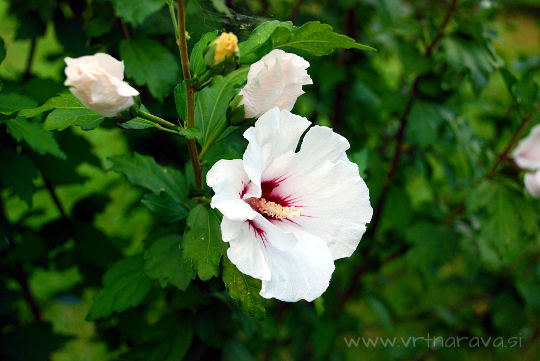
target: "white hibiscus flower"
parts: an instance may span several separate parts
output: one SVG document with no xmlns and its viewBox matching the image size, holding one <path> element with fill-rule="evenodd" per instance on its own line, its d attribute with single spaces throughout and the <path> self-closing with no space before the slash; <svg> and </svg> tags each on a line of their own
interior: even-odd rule
<svg viewBox="0 0 540 361">
<path fill-rule="evenodd" d="M 258 119 L 254 127 L 249 128 L 243 135 L 250 142 L 242 159 L 230 160 L 219 160 L 207 174 L 207 183 L 216 192 L 210 204 L 224 215 L 221 227 L 223 240 L 230 243 L 227 255 L 241 272 L 262 280 L 261 296 L 290 302 L 302 299 L 311 301 L 319 297 L 327 288 L 334 269 L 334 259 L 352 256 L 372 216 L 368 188 L 360 176 L 356 165 L 348 160 L 345 151 L 350 147 L 347 140 L 326 127 L 314 126 L 306 133 L 299 151 L 295 152 L 301 136 L 311 124 L 307 119 L 274 107 Z"/>
</svg>

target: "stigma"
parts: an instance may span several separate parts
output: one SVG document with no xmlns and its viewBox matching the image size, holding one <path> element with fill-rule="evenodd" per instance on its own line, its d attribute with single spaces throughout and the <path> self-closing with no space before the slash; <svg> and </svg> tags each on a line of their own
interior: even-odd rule
<svg viewBox="0 0 540 361">
<path fill-rule="evenodd" d="M 245 201 L 252 207 L 252 208 L 261 214 L 265 215 L 270 218 L 281 219 L 289 218 L 300 217 L 303 212 L 303 208 L 297 208 L 294 206 L 283 206 L 275 202 L 266 200 L 265 198 L 250 198 Z"/>
</svg>

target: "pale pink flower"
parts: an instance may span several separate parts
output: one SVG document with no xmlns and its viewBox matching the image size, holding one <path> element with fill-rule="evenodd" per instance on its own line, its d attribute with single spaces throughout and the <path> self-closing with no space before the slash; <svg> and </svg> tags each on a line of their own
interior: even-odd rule
<svg viewBox="0 0 540 361">
<path fill-rule="evenodd" d="M 535 172 L 530 172 L 525 174 L 524 179 L 525 186 L 528 192 L 531 196 L 535 198 L 540 199 L 540 170 L 539 170 Z"/>
<path fill-rule="evenodd" d="M 345 152 L 350 147 L 347 140 L 326 127 L 314 126 L 305 134 L 299 152 L 295 151 L 302 135 L 311 124 L 307 119 L 274 107 L 258 119 L 254 126 L 248 129 L 243 136 L 250 142 L 242 159 L 220 160 L 208 172 L 207 183 L 216 192 L 210 204 L 224 215 L 221 227 L 223 241 L 229 242 L 228 256 L 241 272 L 262 280 L 261 295 L 266 298 L 276 298 L 283 301 L 312 300 L 319 297 L 327 288 L 334 269 L 334 260 L 352 255 L 366 229 L 366 225 L 372 217 L 368 188 L 360 176 L 357 165 L 349 161 Z"/>
<path fill-rule="evenodd" d="M 251 118 L 258 117 L 274 107 L 284 110 L 292 110 L 297 98 L 304 93 L 301 86 L 313 83 L 306 70 L 309 66 L 309 62 L 299 56 L 279 49 L 275 49 L 256 62 L 251 65 L 248 74 L 247 83 L 240 93 L 243 97 L 240 103 L 244 105 L 245 113 L 245 118 Z"/>
<path fill-rule="evenodd" d="M 112 117 L 135 103 L 133 97 L 140 93 L 123 81 L 124 75 L 124 63 L 107 54 L 99 53 L 91 56 L 83 56 L 75 59 L 67 57 L 65 61 L 67 65 L 65 72 L 67 78 L 64 84 L 71 87 L 70 91 L 87 107 L 106 117 Z"/>
<path fill-rule="evenodd" d="M 520 141 L 520 142 L 514 151 L 513 150 L 512 156 L 516 163 L 520 168 L 525 169 L 533 170 L 540 169 L 540 125 L 536 125 L 531 131 L 529 135 Z"/>
</svg>

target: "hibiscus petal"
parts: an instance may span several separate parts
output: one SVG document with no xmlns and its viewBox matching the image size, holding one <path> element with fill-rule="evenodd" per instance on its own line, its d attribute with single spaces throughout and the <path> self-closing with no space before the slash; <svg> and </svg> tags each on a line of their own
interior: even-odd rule
<svg viewBox="0 0 540 361">
<path fill-rule="evenodd" d="M 231 243 L 227 251 L 227 255 L 229 259 L 241 272 L 257 279 L 266 280 L 270 279 L 270 271 L 265 260 L 261 245 L 261 241 L 254 232 L 247 221 L 238 221 L 230 220 L 224 217 L 221 226 L 223 241 Z"/>
<path fill-rule="evenodd" d="M 300 239 L 295 247 L 287 251 L 283 251 L 273 247 L 267 247 L 263 250 L 271 275 L 271 280 L 263 280 L 262 288 L 260 294 L 266 298 L 275 298 L 284 301 L 293 302 L 303 299 L 308 301 L 312 301 L 320 296 L 328 287 L 332 273 L 335 269 L 332 256 L 325 244 L 321 239 L 308 233 L 299 232 L 295 235 Z"/>
<path fill-rule="evenodd" d="M 292 232 L 298 229 L 315 234 L 326 242 L 335 259 L 349 257 L 355 250 L 366 229 L 366 225 L 371 219 L 373 211 L 369 201 L 369 190 L 359 174 L 357 165 L 349 161 L 344 152 L 349 146 L 345 139 L 328 128 L 316 126 L 310 129 L 306 135 L 299 153 L 288 153 L 274 160 L 263 174 L 263 180 L 281 179 L 272 194 L 276 197 L 290 200 L 290 205 L 303 209 L 301 216 L 274 223 L 282 230 Z"/>
<path fill-rule="evenodd" d="M 261 176 L 263 171 L 269 164 L 271 160 L 285 153 L 295 149 L 303 133 L 311 124 L 306 118 L 295 115 L 285 110 L 281 111 L 277 108 L 273 108 L 260 117 L 257 121 L 254 126 L 245 131 L 244 137 L 250 142 L 243 156 L 244 168 L 251 181 L 260 187 L 261 183 Z M 260 194 L 255 196 L 259 198 Z"/>
<path fill-rule="evenodd" d="M 265 256 L 265 249 L 270 248 L 281 251 L 287 251 L 292 249 L 297 245 L 298 241 L 297 237 L 291 233 L 285 232 L 279 229 L 257 213 L 253 220 L 246 220 L 242 221 L 229 219 L 224 217 L 221 225 L 222 235 L 222 239 L 230 244 L 227 254 L 232 263 L 235 264 L 240 271 L 258 279 L 266 280 L 270 280 L 270 271 L 268 268 Z"/>
<path fill-rule="evenodd" d="M 232 220 L 236 220 L 243 221 L 249 219 L 253 219 L 257 213 L 245 202 L 241 198 L 245 188 L 249 182 L 249 178 L 244 170 L 243 162 L 239 159 L 233 160 L 220 160 L 213 166 L 207 174 L 207 184 L 214 189 L 215 194 L 212 198 L 211 207 L 216 208 L 226 217 Z"/>
</svg>

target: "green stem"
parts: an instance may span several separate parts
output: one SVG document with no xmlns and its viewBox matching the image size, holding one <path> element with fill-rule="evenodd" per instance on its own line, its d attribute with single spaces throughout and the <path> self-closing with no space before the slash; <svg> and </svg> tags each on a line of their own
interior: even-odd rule
<svg viewBox="0 0 540 361">
<path fill-rule="evenodd" d="M 175 129 L 177 126 L 174 124 L 166 120 L 151 114 L 143 111 L 139 109 L 137 113 L 138 116 L 144 119 L 146 119 L 166 127 Z"/>
<path fill-rule="evenodd" d="M 186 35 L 185 16 L 185 5 L 183 0 L 177 0 L 177 5 L 178 35 L 177 44 L 179 49 L 182 71 L 186 90 L 187 120 L 183 127 L 187 128 L 195 126 L 195 118 L 194 114 L 195 110 L 195 90 L 191 85 L 190 81 L 191 77 Z M 187 142 L 188 150 L 192 163 L 195 181 L 197 187 L 202 189 L 202 167 L 200 162 L 196 143 L 194 139 L 188 139 Z"/>
<path fill-rule="evenodd" d="M 178 42 L 179 37 L 178 28 L 178 24 L 175 12 L 174 3 L 174 1 L 173 0 L 169 0 L 168 2 L 168 6 L 171 19 L 173 24 L 175 37 L 176 41 Z"/>
<path fill-rule="evenodd" d="M 158 124 L 155 124 L 156 128 L 163 131 L 171 133 L 176 135 L 180 135 L 180 133 L 179 132 L 172 129 L 166 128 Z"/>
</svg>

